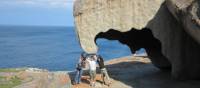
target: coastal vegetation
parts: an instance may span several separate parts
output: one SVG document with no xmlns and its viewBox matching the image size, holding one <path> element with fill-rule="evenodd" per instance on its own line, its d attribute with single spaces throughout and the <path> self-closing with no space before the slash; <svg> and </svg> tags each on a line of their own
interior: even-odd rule
<svg viewBox="0 0 200 88">
<path fill-rule="evenodd" d="M 24 68 L 19 68 L 21 69 L 13 68 L 0 68 L 0 72 L 15 72 L 24 71 L 26 69 Z"/>
<path fill-rule="evenodd" d="M 19 77 L 15 76 L 9 78 L 9 77 L 0 76 L 0 88 L 12 88 L 16 86 L 21 84 L 22 81 L 21 80 Z"/>
<path fill-rule="evenodd" d="M 16 86 L 21 84 L 22 83 L 22 79 L 21 79 L 17 76 L 12 74 L 22 71 L 26 70 L 24 69 L 26 68 L 19 68 L 21 69 L 17 68 L 0 68 L 0 88 L 12 88 Z"/>
</svg>

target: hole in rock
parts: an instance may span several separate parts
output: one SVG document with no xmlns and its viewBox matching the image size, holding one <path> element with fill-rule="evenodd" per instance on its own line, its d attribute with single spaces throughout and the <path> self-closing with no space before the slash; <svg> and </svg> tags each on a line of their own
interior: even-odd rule
<svg viewBox="0 0 200 88">
<path fill-rule="evenodd" d="M 98 48 L 98 54 L 102 55 L 106 60 L 108 60 L 113 58 L 117 58 L 125 56 L 128 56 L 132 54 L 128 46 L 126 45 L 122 45 L 119 41 L 115 40 L 113 40 L 111 41 L 106 39 L 100 38 L 96 40 L 96 42 L 98 46 L 99 50 Z"/>
<path fill-rule="evenodd" d="M 161 51 L 162 51 L 161 46 L 161 42 L 153 36 L 152 31 L 148 28 L 144 28 L 140 30 L 133 28 L 129 31 L 125 32 L 116 31 L 118 30 L 111 29 L 106 32 L 102 32 L 97 35 L 95 39 L 95 40 L 98 44 L 97 39 L 102 38 L 104 38 L 110 40 L 117 40 L 121 43 L 127 45 L 130 49 L 133 55 L 135 52 L 141 49 L 145 49 L 146 52 L 148 56 L 151 60 L 153 64 L 157 67 L 166 69 L 167 68 L 171 68 L 171 65 L 167 58 L 163 55 Z M 111 48 L 112 50 L 112 47 L 108 47 L 106 48 Z M 113 49 L 116 48 L 115 46 Z M 110 45 L 113 46 L 113 45 L 114 44 Z M 100 46 L 99 49 L 101 48 Z"/>
</svg>

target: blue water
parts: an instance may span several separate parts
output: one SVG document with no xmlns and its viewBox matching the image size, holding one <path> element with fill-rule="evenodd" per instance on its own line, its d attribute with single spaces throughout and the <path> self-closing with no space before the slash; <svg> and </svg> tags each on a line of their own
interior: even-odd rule
<svg viewBox="0 0 200 88">
<path fill-rule="evenodd" d="M 82 51 L 82 49 L 81 49 L 73 27 L 44 27 L 24 26 L 0 26 L 0 68 L 8 68 L 29 67 L 33 67 L 51 70 L 53 71 L 60 70 L 72 70 L 75 68 L 75 64 L 79 57 L 79 55 Z M 104 39 L 99 39 L 98 38 L 97 43 L 99 47 L 99 51 L 98 53 L 102 55 L 106 60 L 109 60 L 113 58 L 131 55 L 130 49 L 125 45 L 120 44 L 118 41 L 111 41 Z"/>
</svg>

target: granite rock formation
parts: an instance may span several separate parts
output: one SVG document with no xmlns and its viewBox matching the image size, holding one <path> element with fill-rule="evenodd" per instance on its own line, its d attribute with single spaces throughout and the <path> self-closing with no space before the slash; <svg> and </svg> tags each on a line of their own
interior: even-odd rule
<svg viewBox="0 0 200 88">
<path fill-rule="evenodd" d="M 74 4 L 74 14 L 77 34 L 82 48 L 88 53 L 95 53 L 99 50 L 95 42 L 97 38 L 105 38 L 111 40 L 119 40 L 123 44 L 127 44 L 133 53 L 137 50 L 141 48 L 145 48 L 149 57 L 154 65 L 162 69 L 171 69 L 172 76 L 176 78 L 183 79 L 200 79 L 200 53 L 199 55 L 200 49 L 199 41 L 200 37 L 198 31 L 200 30 L 198 25 L 199 23 L 198 16 L 199 18 L 199 5 L 200 5 L 198 0 L 135 0 L 76 0 Z M 181 8 L 192 8 L 192 10 L 186 10 Z"/>
<path fill-rule="evenodd" d="M 200 0 L 166 0 L 167 4 L 168 7 L 170 11 L 173 15 L 179 22 L 180 23 L 181 23 L 187 33 L 191 36 L 200 44 L 200 35 L 199 37 L 200 33 Z"/>
</svg>

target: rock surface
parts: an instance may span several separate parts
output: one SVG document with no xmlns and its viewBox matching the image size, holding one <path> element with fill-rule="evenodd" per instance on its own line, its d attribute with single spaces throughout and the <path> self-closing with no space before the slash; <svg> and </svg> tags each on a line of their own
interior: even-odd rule
<svg viewBox="0 0 200 88">
<path fill-rule="evenodd" d="M 13 88 L 71 88 L 71 83 L 69 77 L 66 72 L 25 72 L 20 75 L 26 79 L 26 80 L 30 79 L 31 80 L 27 82 Z"/>
<path fill-rule="evenodd" d="M 199 37 L 200 33 L 200 1 L 198 0 L 166 0 L 167 4 L 168 7 L 171 12 L 176 18 L 183 26 L 186 32 L 191 36 L 200 44 L 200 35 Z"/>
<path fill-rule="evenodd" d="M 128 45 L 133 53 L 137 50 L 141 48 L 145 48 L 149 57 L 154 65 L 162 69 L 171 68 L 172 74 L 175 77 L 181 79 L 200 79 L 200 53 L 199 36 L 199 31 L 198 27 L 199 21 L 197 17 L 199 17 L 199 0 L 167 0 L 167 5 L 164 0 L 76 0 L 74 6 L 74 13 L 77 35 L 80 41 L 81 47 L 88 53 L 95 53 L 99 50 L 95 42 L 98 38 L 104 38 L 112 40 L 119 40 L 123 44 Z M 194 9 L 185 11 L 186 13 L 182 13 L 182 8 L 192 8 Z M 186 16 L 181 17 L 180 14 L 186 14 Z M 187 13 L 192 11 L 191 14 Z M 195 21 L 194 23 L 190 20 Z M 169 12 L 168 7 L 170 10 Z M 196 26 L 193 25 L 196 24 Z"/>
<path fill-rule="evenodd" d="M 34 68 L 30 68 L 25 71 L 13 72 L 0 72 L 0 76 L 3 77 L 9 78 L 16 77 L 17 77 L 22 80 L 20 81 L 23 82 L 19 85 L 14 87 L 15 88 L 71 88 L 71 82 L 70 78 L 68 74 L 68 72 L 48 72 L 50 71 Z"/>
<path fill-rule="evenodd" d="M 99 32 L 105 32 L 112 28 L 113 29 L 119 30 L 121 32 L 129 31 L 132 27 L 139 29 L 145 28 L 148 24 L 149 21 L 153 19 L 153 18 L 156 14 L 164 0 L 76 0 L 74 4 L 74 13 L 75 21 L 77 29 L 77 33 L 79 37 L 81 45 L 84 50 L 89 53 L 96 53 L 98 48 L 97 47 L 94 40 L 96 36 Z"/>
<path fill-rule="evenodd" d="M 106 62 L 107 65 L 106 66 L 109 74 L 112 79 L 112 83 L 109 87 L 101 84 L 101 80 L 99 76 L 99 73 L 97 73 L 97 86 L 94 88 L 199 88 L 200 86 L 200 82 L 198 81 L 178 81 L 174 79 L 171 77 L 169 72 L 163 72 L 161 71 L 152 64 L 148 58 L 127 56 L 129 57 L 118 58 Z M 88 75 L 84 75 L 83 79 L 81 80 L 84 81 L 80 84 L 74 85 L 71 87 L 76 88 L 91 88 L 89 85 L 88 79 Z"/>
</svg>

